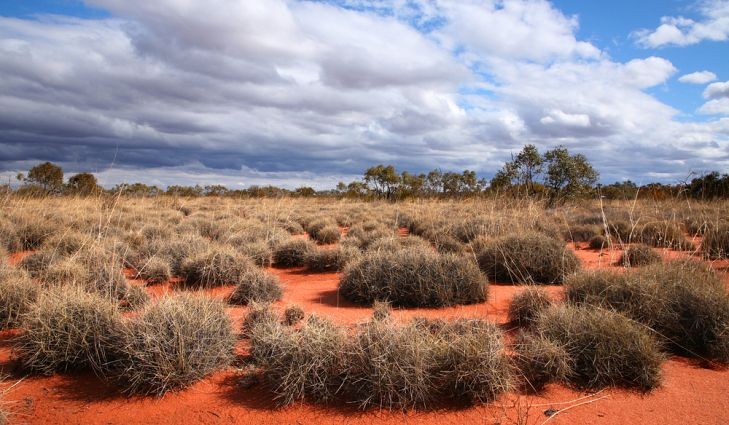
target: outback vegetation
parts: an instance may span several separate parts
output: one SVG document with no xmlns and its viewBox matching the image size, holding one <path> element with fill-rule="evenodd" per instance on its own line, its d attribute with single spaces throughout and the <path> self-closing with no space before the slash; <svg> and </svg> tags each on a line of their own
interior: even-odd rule
<svg viewBox="0 0 729 425">
<path fill-rule="evenodd" d="M 40 375 L 91 373 L 118 393 L 145 397 L 180 391 L 210 377 L 225 374 L 244 388 L 255 386 L 279 406 L 300 403 L 354 404 L 362 409 L 430 409 L 450 403 L 491 404 L 511 394 L 539 393 L 552 384 L 583 391 L 615 387 L 641 392 L 660 391 L 665 361 L 677 355 L 710 365 L 729 365 L 729 297 L 722 265 L 728 258 L 726 201 L 699 201 L 645 200 L 587 200 L 592 174 L 582 158 L 559 149 L 542 155 L 528 147 L 499 176 L 504 192 L 500 197 L 440 198 L 401 202 L 404 181 L 415 184 L 417 176 L 399 174 L 387 166 L 375 167 L 364 176 L 372 202 L 347 197 L 318 199 L 312 194 L 280 198 L 231 197 L 223 192 L 208 196 L 106 194 L 85 174 L 59 184 L 58 169 L 45 164 L 24 178 L 37 192 L 9 193 L 0 198 L 0 323 L 4 332 L 13 332 L 12 354 L 23 374 Z M 575 183 L 552 168 L 566 161 L 585 172 Z M 504 308 L 493 314 L 490 303 L 508 300 Z"/>
</svg>

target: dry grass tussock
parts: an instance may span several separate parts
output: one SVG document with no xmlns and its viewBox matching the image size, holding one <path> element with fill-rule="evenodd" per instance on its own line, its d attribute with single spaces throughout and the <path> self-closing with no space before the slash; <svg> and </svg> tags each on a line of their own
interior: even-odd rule
<svg viewBox="0 0 729 425">
<path fill-rule="evenodd" d="M 382 251 L 367 252 L 357 261 L 349 265 L 344 271 L 339 287 L 341 294 L 346 298 L 356 303 L 371 304 L 375 301 L 388 301 L 397 306 L 446 306 L 458 304 L 468 304 L 485 301 L 487 294 L 487 282 L 473 261 L 465 257 L 452 254 L 439 254 L 430 249 L 414 249 L 412 250 Z"/>
<path fill-rule="evenodd" d="M 23 367 L 33 372 L 49 375 L 53 373 L 85 368 L 89 368 L 100 374 L 106 373 L 108 366 L 118 358 L 118 349 L 123 327 L 122 319 L 114 302 L 97 294 L 88 292 L 77 286 L 61 286 L 43 291 L 39 296 L 37 303 L 33 304 L 23 316 L 22 325 L 23 331 L 14 342 L 14 351 Z"/>
<path fill-rule="evenodd" d="M 574 276 L 568 283 L 566 289 L 566 298 L 569 303 L 594 306 L 615 310 L 652 329 L 672 351 L 697 358 L 725 363 L 729 363 L 729 295 L 716 275 L 709 266 L 698 261 L 684 260 L 646 266 L 629 273 L 593 272 Z"/>
<path fill-rule="evenodd" d="M 334 325 L 328 320 L 311 315 L 299 330 L 282 326 L 278 320 L 258 320 L 251 330 L 251 354 L 262 373 L 267 386 L 273 391 L 280 404 L 284 405 L 303 400 L 322 402 L 334 399 L 340 399 L 359 404 L 361 408 L 376 406 L 389 409 L 428 408 L 444 398 L 465 399 L 475 402 L 491 401 L 511 387 L 511 368 L 504 350 L 501 332 L 494 324 L 476 320 L 430 323 L 414 321 L 403 326 L 387 318 L 369 321 L 350 330 Z"/>
<path fill-rule="evenodd" d="M 0 262 L 0 329 L 17 328 L 21 323 L 22 317 L 26 314 L 38 297 L 40 290 L 37 284 L 31 281 L 27 274 L 20 270 L 10 266 L 3 262 Z"/>
<path fill-rule="evenodd" d="M 480 268 L 489 278 L 502 282 L 541 284 L 562 284 L 565 278 L 579 269 L 580 263 L 574 252 L 568 249 L 563 242 L 537 232 L 527 234 L 507 236 L 493 240 L 485 245 L 477 254 Z"/>
<path fill-rule="evenodd" d="M 280 281 L 277 276 L 268 272 L 258 269 L 251 269 L 240 276 L 237 286 L 227 300 L 232 304 L 245 305 L 253 301 L 269 303 L 281 299 L 283 292 Z"/>
<path fill-rule="evenodd" d="M 239 283 L 242 276 L 246 273 L 256 268 L 255 264 L 247 257 L 241 254 L 229 247 L 219 246 L 193 256 L 184 262 L 182 266 L 182 275 L 186 287 L 207 288 L 218 286 L 235 284 Z"/>
<path fill-rule="evenodd" d="M 224 367 L 232 360 L 235 339 L 230 318 L 226 312 L 223 304 L 209 297 L 186 294 L 172 297 L 165 297 L 155 304 L 148 307 L 137 316 L 132 319 L 124 329 L 120 360 L 116 365 L 116 374 L 123 384 L 125 392 L 137 394 L 148 394 L 161 395 L 168 391 L 186 387 L 217 369 Z"/>
<path fill-rule="evenodd" d="M 627 267 L 642 266 L 661 262 L 663 257 L 649 246 L 640 244 L 630 246 L 625 250 L 623 252 L 617 264 Z"/>
<path fill-rule="evenodd" d="M 652 333 L 641 325 L 620 314 L 605 309 L 568 306 L 559 306 L 544 311 L 539 317 L 534 327 L 533 333 L 535 337 L 550 341 L 554 346 L 547 345 L 542 341 L 536 342 L 527 340 L 526 347 L 521 347 L 522 356 L 533 357 L 526 362 L 531 364 L 537 358 L 536 364 L 554 362 L 550 367 L 555 379 L 563 379 L 565 374 L 568 382 L 582 388 L 598 388 L 613 386 L 632 388 L 642 391 L 649 391 L 659 386 L 662 378 L 661 365 L 664 357 L 660 349 L 660 345 Z M 535 383 L 544 382 L 547 377 L 536 375 L 526 377 Z M 569 359 L 565 364 L 571 365 L 570 371 L 565 368 L 562 350 L 567 352 Z M 532 371 L 532 367 L 526 367 L 523 372 Z"/>
<path fill-rule="evenodd" d="M 515 295 L 509 304 L 508 315 L 509 322 L 515 325 L 523 327 L 529 327 L 533 325 L 541 313 L 555 304 L 552 298 L 543 288 L 533 287 L 528 287 Z"/>
</svg>

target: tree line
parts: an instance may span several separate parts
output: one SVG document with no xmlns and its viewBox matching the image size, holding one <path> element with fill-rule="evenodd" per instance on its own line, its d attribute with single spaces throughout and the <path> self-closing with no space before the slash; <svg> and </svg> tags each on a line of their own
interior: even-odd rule
<svg viewBox="0 0 729 425">
<path fill-rule="evenodd" d="M 56 164 L 45 162 L 30 169 L 27 174 L 19 173 L 16 178 L 22 183 L 15 193 L 29 196 L 66 195 L 88 196 L 109 193 L 120 193 L 130 196 L 152 196 L 167 195 L 184 197 L 220 196 L 243 197 L 336 197 L 343 198 L 401 200 L 411 198 L 460 198 L 482 196 L 504 196 L 545 199 L 550 205 L 578 198 L 633 199 L 639 198 L 662 199 L 682 196 L 697 199 L 729 199 L 729 176 L 715 171 L 675 185 L 652 183 L 640 186 L 629 180 L 606 185 L 598 184 L 599 174 L 583 154 L 571 154 L 563 145 L 542 153 L 530 143 L 503 165 L 490 180 L 479 178 L 474 171 L 466 170 L 460 173 L 435 169 L 425 173 L 400 172 L 392 165 L 379 164 L 366 169 L 361 178 L 348 183 L 339 182 L 334 189 L 317 191 L 311 187 L 304 186 L 291 190 L 269 185 L 232 190 L 222 185 L 191 186 L 173 185 L 166 188 L 140 183 L 124 183 L 107 190 L 99 185 L 96 176 L 87 172 L 74 174 L 65 182 L 63 169 Z M 4 191 L 10 191 L 10 185 L 4 185 Z"/>
</svg>

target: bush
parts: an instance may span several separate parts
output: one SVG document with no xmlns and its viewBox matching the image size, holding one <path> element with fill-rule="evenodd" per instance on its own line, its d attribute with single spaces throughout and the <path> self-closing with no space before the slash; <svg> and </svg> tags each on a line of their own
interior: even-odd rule
<svg viewBox="0 0 729 425">
<path fill-rule="evenodd" d="M 256 268 L 246 272 L 240 277 L 239 282 L 235 289 L 228 299 L 231 304 L 246 305 L 251 301 L 264 302 L 272 302 L 281 299 L 282 295 L 282 290 L 280 282 L 277 276 Z"/>
<path fill-rule="evenodd" d="M 7 249 L 9 251 L 14 252 L 21 251 L 23 248 L 22 243 L 15 227 L 10 221 L 0 220 L 0 245 Z"/>
<path fill-rule="evenodd" d="M 201 296 L 182 295 L 162 298 L 158 303 L 150 306 L 131 321 L 124 334 L 123 359 L 120 364 L 119 377 L 125 385 L 125 391 L 129 393 L 161 395 L 168 391 L 186 387 L 219 368 L 226 366 L 232 360 L 235 340 L 230 319 L 222 303 L 210 298 Z"/>
<path fill-rule="evenodd" d="M 60 255 L 69 255 L 79 251 L 86 245 L 91 242 L 89 237 L 74 231 L 53 235 L 44 241 L 42 249 L 54 252 Z"/>
<path fill-rule="evenodd" d="M 237 247 L 240 252 L 251 258 L 256 265 L 263 267 L 270 266 L 273 261 L 273 251 L 267 242 L 251 242 Z"/>
<path fill-rule="evenodd" d="M 18 266 L 28 272 L 32 278 L 40 278 L 54 261 L 56 261 L 60 256 L 54 252 L 42 250 L 26 256 L 18 263 Z"/>
<path fill-rule="evenodd" d="M 619 386 L 648 391 L 657 387 L 661 381 L 661 364 L 664 358 L 657 341 L 642 326 L 619 314 L 603 309 L 567 306 L 563 306 L 546 310 L 539 318 L 535 327 L 537 336 L 550 341 L 566 350 L 569 355 L 572 366 L 569 381 L 584 388 L 599 388 L 607 386 Z"/>
<path fill-rule="evenodd" d="M 415 322 L 403 326 L 389 320 L 378 320 L 361 325 L 358 329 L 348 366 L 347 376 L 352 399 L 363 408 L 373 405 L 388 408 L 398 408 L 427 407 L 441 397 L 449 397 L 474 401 L 491 401 L 499 394 L 509 389 L 511 381 L 511 372 L 507 358 L 504 353 L 501 333 L 495 325 L 476 320 L 467 320 L 431 325 Z"/>
<path fill-rule="evenodd" d="M 638 232 L 634 227 L 629 221 L 618 220 L 608 223 L 608 231 L 606 235 L 610 240 L 614 240 L 618 241 L 622 243 L 628 243 L 632 241 L 636 235 L 634 233 Z"/>
<path fill-rule="evenodd" d="M 243 321 L 242 328 L 242 336 L 246 337 L 250 337 L 251 330 L 258 325 L 271 322 L 276 324 L 279 320 L 278 313 L 272 309 L 269 303 L 251 301 L 248 305 L 248 311 Z"/>
<path fill-rule="evenodd" d="M 139 272 L 139 276 L 147 282 L 149 285 L 160 284 L 168 281 L 171 277 L 171 272 L 169 263 L 165 259 L 158 257 L 150 257 L 143 265 Z"/>
<path fill-rule="evenodd" d="M 574 226 L 568 229 L 563 235 L 565 240 L 575 242 L 587 242 L 594 237 L 599 235 L 601 232 L 600 227 L 595 225 L 577 225 L 579 226 Z"/>
<path fill-rule="evenodd" d="M 710 227 L 705 233 L 701 245 L 702 251 L 707 258 L 714 259 L 729 258 L 729 225 L 721 225 L 719 226 Z"/>
<path fill-rule="evenodd" d="M 640 244 L 628 247 L 623 253 L 617 263 L 625 267 L 638 266 L 642 266 L 657 263 L 662 261 L 661 255 L 655 252 L 650 246 Z"/>
<path fill-rule="evenodd" d="M 49 289 L 41 294 L 36 304 L 31 306 L 22 323 L 23 332 L 18 336 L 14 348 L 22 367 L 34 372 L 49 375 L 53 373 L 90 367 L 97 373 L 104 373 L 110 363 L 116 360 L 123 326 L 121 317 L 115 304 L 97 294 L 87 292 L 77 286 L 62 286 Z"/>
<path fill-rule="evenodd" d="M 17 234 L 20 241 L 21 247 L 24 250 L 37 250 L 43 245 L 44 241 L 54 233 L 56 229 L 50 222 L 44 219 L 40 219 L 29 222 L 21 223 L 17 226 Z"/>
<path fill-rule="evenodd" d="M 378 251 L 366 253 L 360 260 L 347 266 L 340 281 L 339 288 L 343 296 L 353 302 L 363 304 L 372 304 L 375 300 L 388 301 L 397 306 L 446 306 L 458 304 L 468 304 L 485 301 L 487 293 L 487 283 L 475 264 L 466 258 L 452 254 L 441 255 L 429 250 L 416 249 L 407 251 L 403 250 L 392 252 Z"/>
<path fill-rule="evenodd" d="M 297 305 L 289 305 L 284 311 L 284 321 L 287 326 L 292 326 L 298 323 L 303 319 L 305 314 L 303 309 Z"/>
<path fill-rule="evenodd" d="M 37 300 L 39 292 L 39 286 L 31 281 L 26 274 L 7 265 L 0 263 L 0 329 L 17 328 L 21 323 L 22 316 L 28 312 L 32 304 Z"/>
<path fill-rule="evenodd" d="M 312 252 L 316 251 L 317 248 L 315 244 L 309 240 L 299 239 L 291 240 L 280 245 L 274 250 L 274 263 L 279 266 L 284 267 L 296 267 L 303 266 L 307 255 Z"/>
<path fill-rule="evenodd" d="M 324 244 L 330 244 L 338 242 L 341 238 L 341 234 L 339 228 L 335 225 L 327 225 L 319 230 L 314 234 L 312 234 L 312 238 L 318 242 Z"/>
<path fill-rule="evenodd" d="M 676 223 L 667 221 L 665 222 L 655 222 L 649 223 L 643 226 L 640 232 L 640 241 L 648 245 L 682 250 L 689 250 L 694 249 L 693 243 L 688 240 L 684 234 L 682 228 Z"/>
<path fill-rule="evenodd" d="M 523 391 L 532 392 L 540 392 L 546 384 L 557 382 L 566 382 L 572 373 L 572 359 L 564 346 L 540 336 L 525 332 L 520 332 L 517 337 L 514 346 L 516 368 L 520 371 Z"/>
<path fill-rule="evenodd" d="M 299 331 L 283 326 L 276 321 L 260 320 L 250 328 L 251 348 L 251 356 L 256 364 L 263 369 L 265 381 L 273 392 L 278 403 L 284 406 L 307 398 L 316 401 L 327 401 L 334 397 L 344 381 L 346 333 L 342 329 L 337 327 L 327 320 L 311 315 Z"/>
<path fill-rule="evenodd" d="M 238 253 L 231 248 L 223 247 L 217 247 L 206 252 L 193 256 L 185 261 L 182 266 L 182 275 L 185 285 L 206 288 L 225 285 L 238 284 L 243 275 L 256 267 L 249 258 Z"/>
<path fill-rule="evenodd" d="M 354 260 L 360 256 L 360 251 L 354 248 L 342 247 L 340 246 L 333 249 L 318 249 L 306 253 L 304 262 L 308 269 L 315 272 L 334 271 L 342 270 L 349 262 Z"/>
<path fill-rule="evenodd" d="M 566 296 L 569 303 L 596 306 L 613 309 L 653 329 L 664 339 L 667 346 L 677 353 L 727 363 L 729 359 L 729 296 L 718 278 L 708 265 L 696 261 L 673 261 L 663 264 L 650 265 L 630 273 L 587 273 L 575 276 L 567 283 Z"/>
<path fill-rule="evenodd" d="M 579 269 L 580 263 L 576 255 L 561 242 L 538 233 L 530 233 L 525 235 L 515 235 L 496 239 L 486 245 L 478 254 L 478 262 L 481 269 L 487 276 L 497 281 L 545 284 L 562 284 L 566 276 Z"/>
<path fill-rule="evenodd" d="M 66 257 L 68 258 L 56 259 L 46 266 L 45 270 L 43 270 L 37 276 L 43 284 L 49 285 L 70 284 L 84 284 L 90 279 L 89 272 L 85 266 L 74 257 Z"/>
<path fill-rule="evenodd" d="M 589 240 L 589 248 L 592 249 L 605 249 L 609 248 L 609 240 L 605 237 L 601 235 L 596 235 Z"/>
<path fill-rule="evenodd" d="M 544 289 L 533 287 L 529 287 L 514 296 L 511 301 L 508 312 L 508 318 L 511 323 L 518 326 L 529 327 L 535 322 L 540 313 L 554 305 L 554 303 L 548 293 Z"/>
</svg>

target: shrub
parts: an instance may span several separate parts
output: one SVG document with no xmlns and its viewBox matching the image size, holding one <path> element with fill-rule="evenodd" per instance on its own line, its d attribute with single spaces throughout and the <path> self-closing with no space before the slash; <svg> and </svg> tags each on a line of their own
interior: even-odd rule
<svg viewBox="0 0 729 425">
<path fill-rule="evenodd" d="M 452 254 L 441 255 L 429 250 L 416 249 L 407 251 L 403 250 L 392 252 L 378 251 L 366 253 L 360 260 L 347 266 L 340 281 L 339 288 L 343 296 L 351 301 L 362 304 L 371 304 L 377 300 L 386 300 L 397 306 L 443 306 L 481 302 L 486 299 L 487 285 L 477 266 L 466 258 Z"/>
<path fill-rule="evenodd" d="M 315 233 L 311 235 L 313 239 L 320 243 L 325 244 L 329 244 L 337 242 L 340 240 L 341 236 L 340 230 L 337 226 L 332 224 L 333 225 L 328 225 L 322 228 Z"/>
<path fill-rule="evenodd" d="M 55 226 L 45 219 L 41 219 L 28 222 L 20 223 L 16 229 L 22 250 L 35 250 L 40 248 L 46 239 L 52 235 L 55 231 Z"/>
<path fill-rule="evenodd" d="M 664 358 L 657 341 L 642 326 L 619 314 L 606 310 L 594 308 L 563 306 L 546 310 L 539 318 L 535 326 L 537 335 L 563 347 L 569 355 L 573 367 L 568 380 L 581 387 L 594 388 L 609 386 L 619 386 L 648 391 L 659 386 L 661 379 L 661 364 Z"/>
<path fill-rule="evenodd" d="M 574 276 L 567 285 L 566 298 L 570 303 L 590 305 L 613 309 L 655 330 L 674 352 L 725 363 L 729 361 L 729 296 L 718 278 L 709 266 L 696 261 L 672 261 L 667 263 L 650 265 L 630 273 L 587 273 Z"/>
<path fill-rule="evenodd" d="M 28 311 L 37 298 L 39 293 L 39 289 L 37 285 L 29 279 L 27 275 L 15 269 L 8 265 L 0 264 L 0 329 L 16 328 L 20 325 L 22 316 Z"/>
<path fill-rule="evenodd" d="M 23 248 L 22 242 L 19 236 L 15 227 L 10 221 L 0 220 L 0 245 L 12 252 L 16 252 L 22 250 Z"/>
<path fill-rule="evenodd" d="M 55 252 L 61 255 L 70 255 L 82 249 L 86 245 L 91 242 L 89 237 L 75 231 L 71 231 L 65 233 L 53 235 L 44 241 L 43 245 L 43 249 Z"/>
<path fill-rule="evenodd" d="M 694 249 L 693 243 L 688 240 L 684 234 L 682 229 L 677 223 L 667 221 L 665 222 L 656 222 L 648 223 L 641 228 L 640 235 L 640 240 L 647 245 L 684 250 L 689 250 Z"/>
<path fill-rule="evenodd" d="M 45 270 L 42 270 L 37 277 L 45 284 L 51 285 L 66 284 L 83 284 L 90 279 L 89 272 L 83 264 L 73 257 L 56 259 L 46 266 Z"/>
<path fill-rule="evenodd" d="M 255 268 L 244 273 L 238 280 L 238 284 L 229 298 L 229 302 L 233 304 L 246 305 L 251 301 L 266 302 L 272 302 L 281 299 L 282 295 L 282 290 L 280 282 L 277 276 L 259 269 Z"/>
<path fill-rule="evenodd" d="M 60 257 L 55 253 L 50 251 L 40 250 L 24 257 L 18 264 L 19 267 L 27 271 L 32 278 L 40 278 L 47 269 L 48 269 L 52 262 L 56 261 Z"/>
<path fill-rule="evenodd" d="M 532 325 L 536 320 L 540 313 L 554 305 L 554 303 L 545 289 L 534 287 L 529 287 L 514 296 L 511 301 L 508 312 L 508 318 L 510 322 L 518 326 L 522 326 L 527 327 Z"/>
<path fill-rule="evenodd" d="M 171 272 L 169 263 L 165 259 L 158 257 L 150 257 L 144 264 L 139 272 L 139 276 L 149 284 L 158 284 L 166 282 L 171 278 Z"/>
<path fill-rule="evenodd" d="M 231 248 L 223 247 L 217 247 L 206 252 L 193 256 L 185 261 L 182 266 L 182 275 L 186 286 L 202 287 L 206 288 L 225 285 L 236 284 L 240 282 L 240 278 L 247 272 L 256 267 L 249 258 L 238 253 Z"/>
<path fill-rule="evenodd" d="M 284 327 L 276 321 L 265 320 L 256 322 L 250 329 L 251 347 L 251 356 L 256 364 L 263 369 L 265 382 L 272 390 L 278 403 L 284 406 L 307 398 L 316 401 L 326 401 L 333 398 L 343 383 L 345 364 L 344 358 L 346 339 L 345 332 L 328 321 L 317 316 L 310 316 L 299 331 Z"/>
<path fill-rule="evenodd" d="M 304 317 L 304 310 L 300 306 L 296 305 L 289 305 L 284 311 L 284 320 L 286 325 L 292 326 L 300 322 Z"/>
<path fill-rule="evenodd" d="M 31 306 L 22 323 L 23 332 L 18 336 L 14 348 L 22 367 L 38 373 L 49 375 L 55 372 L 89 367 L 98 373 L 104 373 L 108 365 L 115 360 L 117 355 L 116 348 L 120 346 L 119 341 L 123 327 L 120 315 L 115 304 L 97 294 L 87 292 L 76 286 L 62 286 L 49 289 L 41 294 L 36 304 Z"/>
<path fill-rule="evenodd" d="M 396 236 L 394 231 L 381 223 L 372 221 L 371 221 L 351 226 L 343 243 L 349 246 L 354 246 L 361 250 L 367 250 L 371 244 L 379 239 Z"/>
<path fill-rule="evenodd" d="M 478 254 L 478 262 L 481 269 L 487 276 L 498 281 L 549 284 L 561 284 L 566 276 L 576 271 L 580 265 L 579 258 L 561 242 L 538 233 L 530 233 L 525 235 L 514 235 L 496 239 L 482 249 Z"/>
<path fill-rule="evenodd" d="M 273 251 L 267 242 L 251 242 L 237 247 L 240 252 L 252 259 L 255 264 L 263 267 L 272 265 L 273 259 Z"/>
<path fill-rule="evenodd" d="M 360 256 L 360 251 L 354 248 L 348 247 L 342 247 L 340 246 L 333 249 L 317 249 L 306 253 L 304 261 L 308 269 L 315 272 L 334 271 L 342 270 L 349 262 L 354 260 Z"/>
<path fill-rule="evenodd" d="M 275 248 L 274 253 L 274 263 L 279 266 L 284 267 L 294 267 L 303 266 L 307 254 L 313 252 L 317 249 L 316 245 L 311 241 L 302 239 L 296 239 L 284 243 Z"/>
<path fill-rule="evenodd" d="M 277 312 L 272 309 L 269 303 L 251 301 L 248 305 L 248 311 L 243 321 L 242 328 L 242 335 L 245 337 L 249 337 L 252 329 L 259 324 L 271 322 L 277 323 L 279 319 Z"/>
<path fill-rule="evenodd" d="M 485 322 L 468 320 L 432 325 L 416 322 L 405 325 L 398 325 L 392 320 L 380 320 L 367 323 L 358 328 L 348 365 L 347 376 L 352 399 L 363 408 L 373 405 L 389 408 L 427 407 L 441 397 L 463 398 L 473 401 L 490 401 L 510 387 L 510 370 L 507 358 L 504 353 L 501 333 L 496 326 Z"/>
<path fill-rule="evenodd" d="M 640 244 L 628 247 L 623 253 L 617 263 L 625 267 L 638 266 L 642 266 L 651 264 L 661 262 L 662 258 L 660 254 L 655 252 L 650 246 Z"/>
<path fill-rule="evenodd" d="M 540 336 L 525 332 L 520 332 L 517 337 L 514 346 L 515 357 L 514 362 L 521 375 L 523 389 L 528 392 L 538 392 L 543 389 L 546 384 L 554 382 L 566 382 L 572 373 L 572 359 L 564 346 Z"/>
<path fill-rule="evenodd" d="M 404 249 L 409 250 L 415 249 L 432 250 L 432 247 L 429 241 L 417 236 L 407 235 L 409 236 L 403 237 L 393 236 L 383 237 L 373 241 L 367 246 L 367 251 L 383 251 L 390 252 Z"/>
<path fill-rule="evenodd" d="M 132 320 L 124 334 L 123 359 L 120 365 L 119 376 L 125 385 L 125 391 L 129 393 L 161 395 L 168 391 L 186 387 L 219 368 L 226 366 L 232 360 L 235 340 L 230 319 L 222 303 L 210 298 L 201 296 L 181 295 L 163 298 L 157 303 L 150 306 Z"/>
<path fill-rule="evenodd" d="M 392 309 L 392 307 L 390 303 L 386 301 L 375 301 L 373 304 L 373 320 L 384 320 L 390 317 Z"/>
<path fill-rule="evenodd" d="M 722 225 L 711 227 L 705 232 L 701 245 L 701 249 L 706 257 L 712 259 L 720 259 L 729 257 L 729 225 Z"/>
<path fill-rule="evenodd" d="M 438 336 L 439 344 L 445 351 L 444 355 L 440 355 L 440 361 L 437 369 L 444 371 L 444 381 L 436 393 L 447 393 L 457 399 L 464 398 L 472 402 L 489 402 L 495 400 L 498 395 L 509 390 L 512 385 L 512 372 L 508 358 L 505 354 L 502 333 L 495 324 L 479 320 L 459 320 L 445 325 Z"/>
<path fill-rule="evenodd" d="M 579 242 L 587 242 L 594 237 L 600 234 L 601 231 L 599 226 L 593 225 L 579 225 L 569 228 L 564 234 L 564 239 L 568 241 Z"/>
<path fill-rule="evenodd" d="M 589 241 L 589 248 L 592 249 L 605 249 L 609 247 L 609 241 L 605 236 L 599 235 L 597 235 L 592 237 Z"/>
</svg>

